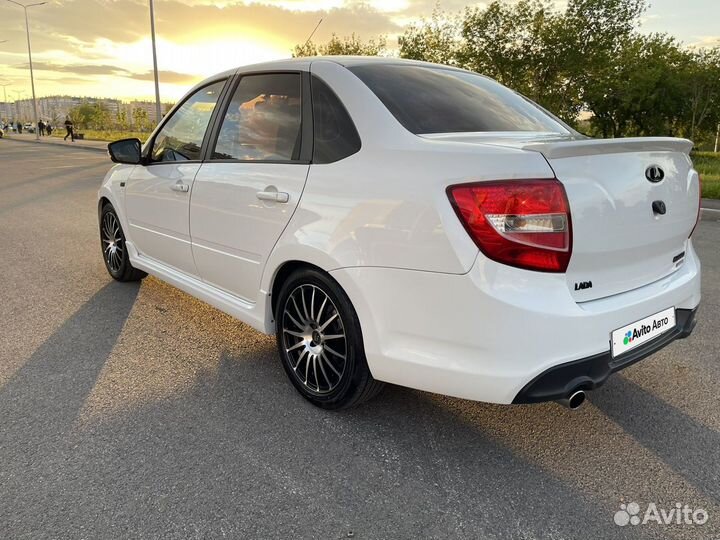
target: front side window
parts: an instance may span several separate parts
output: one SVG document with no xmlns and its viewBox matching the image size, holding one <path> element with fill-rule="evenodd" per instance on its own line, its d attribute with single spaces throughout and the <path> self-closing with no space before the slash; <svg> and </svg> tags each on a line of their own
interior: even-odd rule
<svg viewBox="0 0 720 540">
<path fill-rule="evenodd" d="M 567 129 L 544 111 L 525 98 L 489 78 L 473 73 L 450 69 L 398 64 L 369 65 L 365 64 L 348 68 L 368 86 L 402 125 L 414 134 L 521 131 L 536 132 L 568 133 Z"/>
<path fill-rule="evenodd" d="M 185 101 L 173 114 L 164 125 L 156 137 L 151 152 L 151 161 L 156 162 L 200 160 L 202 143 L 207 127 L 225 81 L 223 80 L 202 88 Z"/>
<path fill-rule="evenodd" d="M 300 150 L 302 112 L 301 89 L 301 75 L 294 73 L 246 75 L 240 81 L 225 115 L 212 156 L 216 160 L 267 161 L 289 161 L 298 159 Z"/>
</svg>

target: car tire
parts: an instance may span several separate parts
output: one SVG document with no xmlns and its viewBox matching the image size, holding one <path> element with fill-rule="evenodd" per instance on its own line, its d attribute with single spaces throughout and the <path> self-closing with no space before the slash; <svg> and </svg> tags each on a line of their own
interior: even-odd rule
<svg viewBox="0 0 720 540">
<path fill-rule="evenodd" d="M 320 408 L 334 410 L 355 406 L 377 395 L 384 385 L 372 377 L 366 360 L 359 319 L 347 295 L 329 275 L 314 269 L 302 269 L 291 274 L 281 287 L 276 304 L 276 331 L 278 351 L 284 368 L 291 382 L 303 397 Z"/>
<path fill-rule="evenodd" d="M 102 208 L 99 223 L 99 228 L 102 254 L 106 269 L 112 278 L 121 282 L 139 281 L 148 275 L 145 272 L 137 269 L 131 265 L 128 254 L 123 230 L 116 212 L 111 204 L 107 203 Z"/>
</svg>

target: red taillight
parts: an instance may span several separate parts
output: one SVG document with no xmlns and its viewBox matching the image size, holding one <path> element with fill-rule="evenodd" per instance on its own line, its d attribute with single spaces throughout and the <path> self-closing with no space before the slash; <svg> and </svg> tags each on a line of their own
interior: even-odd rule
<svg viewBox="0 0 720 540">
<path fill-rule="evenodd" d="M 451 202 L 468 232 L 482 252 L 489 258 L 502 263 L 521 268 L 547 272 L 565 272 L 571 256 L 572 232 L 569 206 L 563 185 L 557 179 L 540 179 L 536 180 L 508 180 L 450 186 L 447 190 Z"/>
</svg>

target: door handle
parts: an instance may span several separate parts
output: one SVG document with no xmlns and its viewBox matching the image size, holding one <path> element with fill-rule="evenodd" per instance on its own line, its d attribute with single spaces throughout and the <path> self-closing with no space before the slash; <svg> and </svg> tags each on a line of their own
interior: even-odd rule
<svg viewBox="0 0 720 540">
<path fill-rule="evenodd" d="M 283 203 L 287 203 L 289 200 L 289 194 L 285 192 L 271 191 L 261 191 L 256 193 L 256 195 L 259 200 L 276 202 Z"/>
<path fill-rule="evenodd" d="M 173 191 L 184 192 L 188 192 L 189 190 L 189 186 L 185 184 L 178 180 L 176 183 L 171 185 L 170 187 Z"/>
</svg>

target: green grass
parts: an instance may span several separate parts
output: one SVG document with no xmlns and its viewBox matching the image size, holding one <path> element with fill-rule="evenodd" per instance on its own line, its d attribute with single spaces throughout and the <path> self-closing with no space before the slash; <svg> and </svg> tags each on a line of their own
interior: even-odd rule
<svg viewBox="0 0 720 540">
<path fill-rule="evenodd" d="M 702 182 L 702 197 L 716 199 L 720 199 L 720 153 L 706 152 L 696 152 L 691 155 L 695 167 L 700 174 Z"/>
<path fill-rule="evenodd" d="M 84 130 L 80 129 L 75 131 L 84 134 L 84 140 L 91 140 L 112 142 L 113 141 L 126 138 L 137 138 L 144 142 L 150 134 L 146 132 L 122 131 L 101 130 Z M 62 129 L 56 129 L 51 136 L 62 138 L 67 134 L 64 128 Z"/>
<path fill-rule="evenodd" d="M 702 197 L 712 199 L 720 199 L 720 176 L 714 175 L 703 175 L 702 178 Z"/>
</svg>

